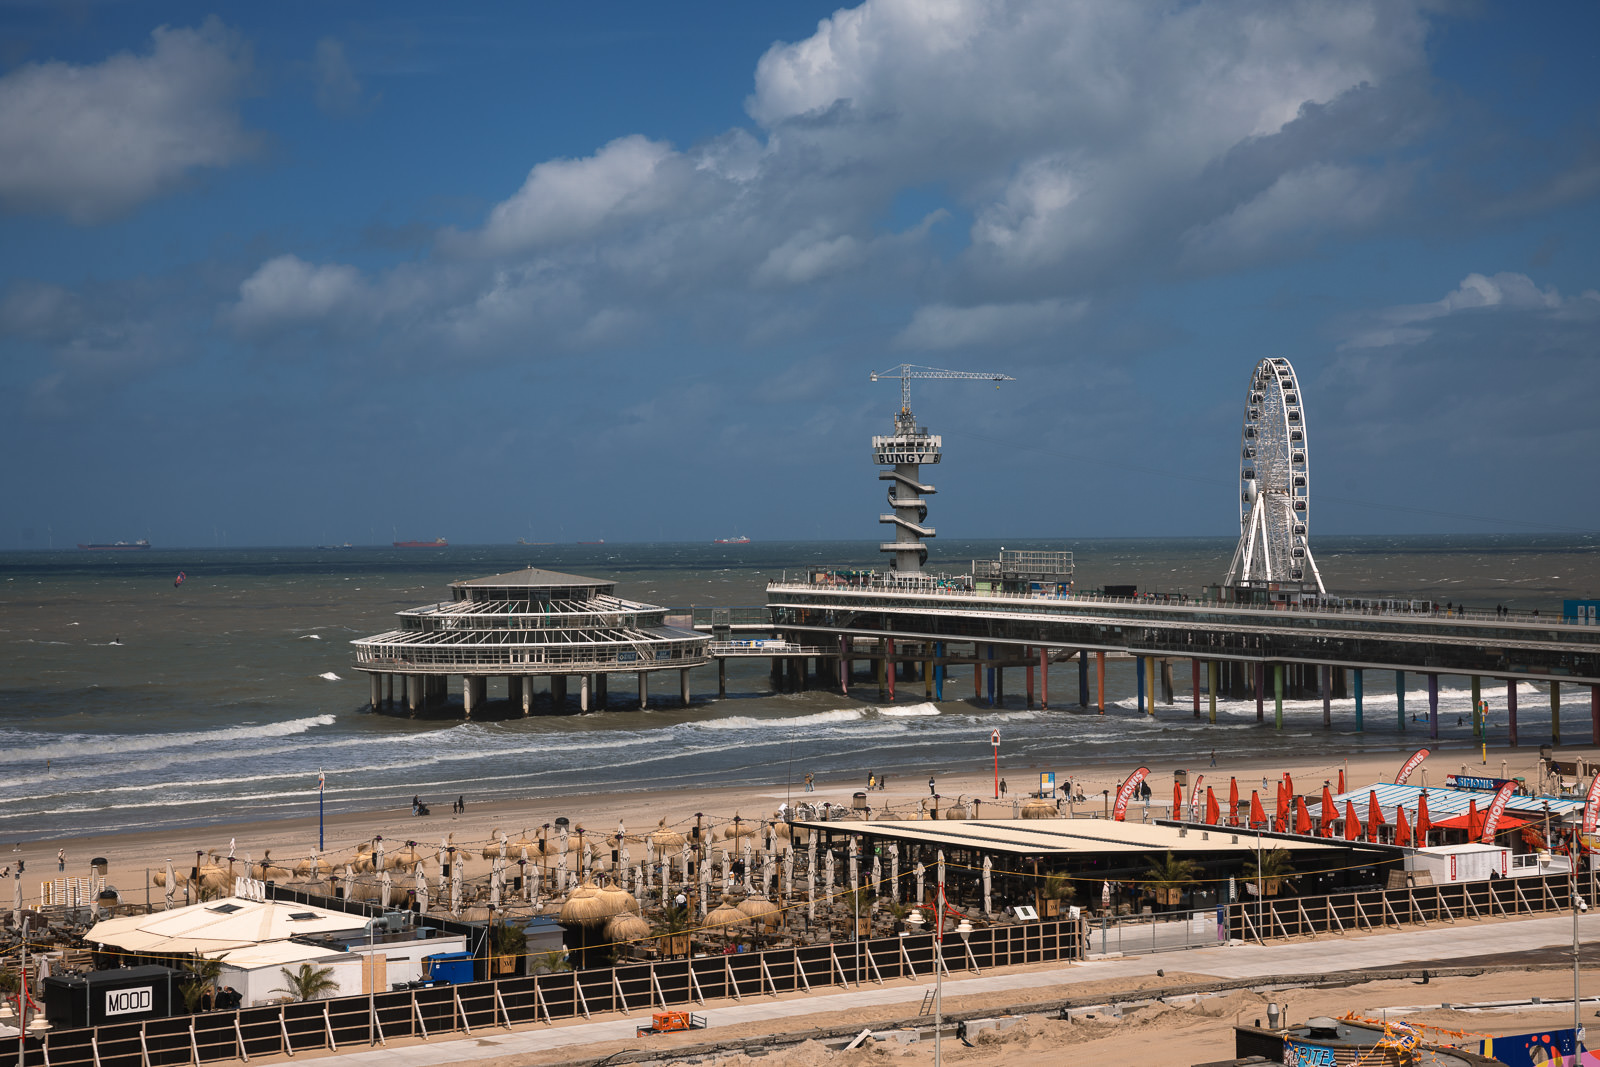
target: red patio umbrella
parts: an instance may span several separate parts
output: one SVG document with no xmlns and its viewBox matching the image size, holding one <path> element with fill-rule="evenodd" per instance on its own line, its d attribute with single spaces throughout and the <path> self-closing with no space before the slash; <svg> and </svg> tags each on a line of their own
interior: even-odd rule
<svg viewBox="0 0 1600 1067">
<path fill-rule="evenodd" d="M 1342 766 L 1338 772 L 1338 791 L 1342 796 L 1346 791 L 1346 783 L 1345 774 Z"/>
<path fill-rule="evenodd" d="M 1312 825 L 1310 816 L 1303 797 L 1296 795 L 1295 800 L 1296 811 L 1295 832 L 1301 835 L 1310 835 Z"/>
<path fill-rule="evenodd" d="M 1217 825 L 1220 819 L 1220 808 L 1212 787 L 1206 786 L 1206 807 L 1205 822 L 1211 825 Z"/>
<path fill-rule="evenodd" d="M 1379 829 L 1384 823 L 1382 812 L 1377 800 L 1375 790 L 1369 790 L 1369 805 L 1367 829 L 1367 837 L 1369 842 L 1377 842 L 1379 838 Z"/>
<path fill-rule="evenodd" d="M 1172 818 L 1179 820 L 1185 819 L 1185 814 L 1183 806 L 1183 788 L 1181 784 L 1175 780 L 1172 809 Z"/>
<path fill-rule="evenodd" d="M 1429 814 L 1428 801 L 1426 791 L 1420 793 L 1419 798 L 1417 818 L 1415 833 L 1417 847 L 1427 847 L 1427 835 L 1433 824 Z"/>
<path fill-rule="evenodd" d="M 1236 778 L 1230 777 L 1229 826 L 1239 826 L 1238 818 L 1239 792 Z"/>
<path fill-rule="evenodd" d="M 1483 828 L 1486 822 L 1486 813 L 1480 815 L 1475 799 L 1470 799 L 1467 817 L 1467 837 L 1469 841 L 1477 841 L 1482 835 Z"/>
<path fill-rule="evenodd" d="M 1280 780 L 1277 784 L 1273 822 L 1273 827 L 1276 832 L 1284 832 L 1286 828 L 1289 803 L 1284 783 Z"/>
<path fill-rule="evenodd" d="M 1294 795 L 1294 791 L 1292 777 L 1289 772 L 1284 772 L 1283 778 L 1287 791 L 1291 797 Z"/>
<path fill-rule="evenodd" d="M 1333 824 L 1338 816 L 1337 809 L 1329 786 L 1325 783 L 1322 790 L 1322 798 L 1320 820 L 1320 830 L 1321 836 L 1328 838 L 1333 836 Z"/>
<path fill-rule="evenodd" d="M 1411 831 L 1403 806 L 1397 806 L 1397 815 L 1395 843 L 1404 847 L 1411 845 Z"/>
<path fill-rule="evenodd" d="M 1345 818 L 1345 840 L 1358 840 L 1362 832 L 1362 828 L 1352 801 L 1347 800 Z"/>
<path fill-rule="evenodd" d="M 1252 789 L 1250 804 L 1250 828 L 1260 827 L 1265 828 L 1268 822 L 1265 810 L 1261 803 L 1258 792 Z"/>
</svg>

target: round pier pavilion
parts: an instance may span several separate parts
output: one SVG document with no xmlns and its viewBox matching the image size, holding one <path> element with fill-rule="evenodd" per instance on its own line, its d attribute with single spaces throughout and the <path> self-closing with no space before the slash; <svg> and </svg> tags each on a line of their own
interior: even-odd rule
<svg viewBox="0 0 1600 1067">
<path fill-rule="evenodd" d="M 400 611 L 401 628 L 355 641 L 357 669 L 370 675 L 373 708 L 404 706 L 413 715 L 428 707 L 450 705 L 450 678 L 462 677 L 462 706 L 468 719 L 487 703 L 490 677 L 506 678 L 506 698 L 526 716 L 533 709 L 533 678 L 547 677 L 554 711 L 565 709 L 569 680 L 576 676 L 580 710 L 606 707 L 608 676 L 624 673 L 637 676 L 639 707 L 647 705 L 649 673 L 678 670 L 681 701 L 689 703 L 689 670 L 708 662 L 709 636 L 666 624 L 666 608 L 616 598 L 614 582 L 532 568 L 519 571 L 451 583 L 452 600 Z"/>
</svg>

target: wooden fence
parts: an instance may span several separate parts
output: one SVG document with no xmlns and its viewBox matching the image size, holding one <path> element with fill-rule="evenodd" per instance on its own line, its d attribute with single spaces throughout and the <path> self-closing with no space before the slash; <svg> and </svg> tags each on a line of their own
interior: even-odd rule
<svg viewBox="0 0 1600 1067">
<path fill-rule="evenodd" d="M 832 987 L 848 987 L 899 979 L 932 980 L 935 954 L 931 932 L 862 941 L 625 964 L 615 967 L 383 992 L 375 994 L 261 1007 L 52 1032 L 27 1041 L 22 1063 L 31 1067 L 164 1067 L 370 1045 L 408 1037 L 426 1038 L 618 1012 L 625 1014 L 688 1006 L 722 998 L 739 999 Z M 966 941 L 948 932 L 944 944 L 945 973 L 1082 958 L 1083 930 L 1078 918 L 974 929 Z M 16 1044 L 0 1043 L 0 1066 L 18 1064 Z"/>
</svg>

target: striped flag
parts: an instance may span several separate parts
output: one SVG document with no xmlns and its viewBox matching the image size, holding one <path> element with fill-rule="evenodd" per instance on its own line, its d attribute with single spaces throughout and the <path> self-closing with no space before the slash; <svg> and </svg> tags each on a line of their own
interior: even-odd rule
<svg viewBox="0 0 1600 1067">
<path fill-rule="evenodd" d="M 319 791 L 323 790 L 325 783 L 325 773 L 319 770 L 319 776 L 318 785 Z"/>
</svg>

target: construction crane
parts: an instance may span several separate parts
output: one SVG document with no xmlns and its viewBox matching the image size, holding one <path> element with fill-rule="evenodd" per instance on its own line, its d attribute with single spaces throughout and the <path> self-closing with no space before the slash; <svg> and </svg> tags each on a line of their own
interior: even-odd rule
<svg viewBox="0 0 1600 1067">
<path fill-rule="evenodd" d="M 882 379 L 899 379 L 901 386 L 901 414 L 909 414 L 910 381 L 914 379 L 943 380 L 984 380 L 998 382 L 1015 380 L 1012 376 L 994 373 L 947 370 L 903 363 L 882 372 L 874 372 L 869 376 L 872 383 Z"/>
</svg>

